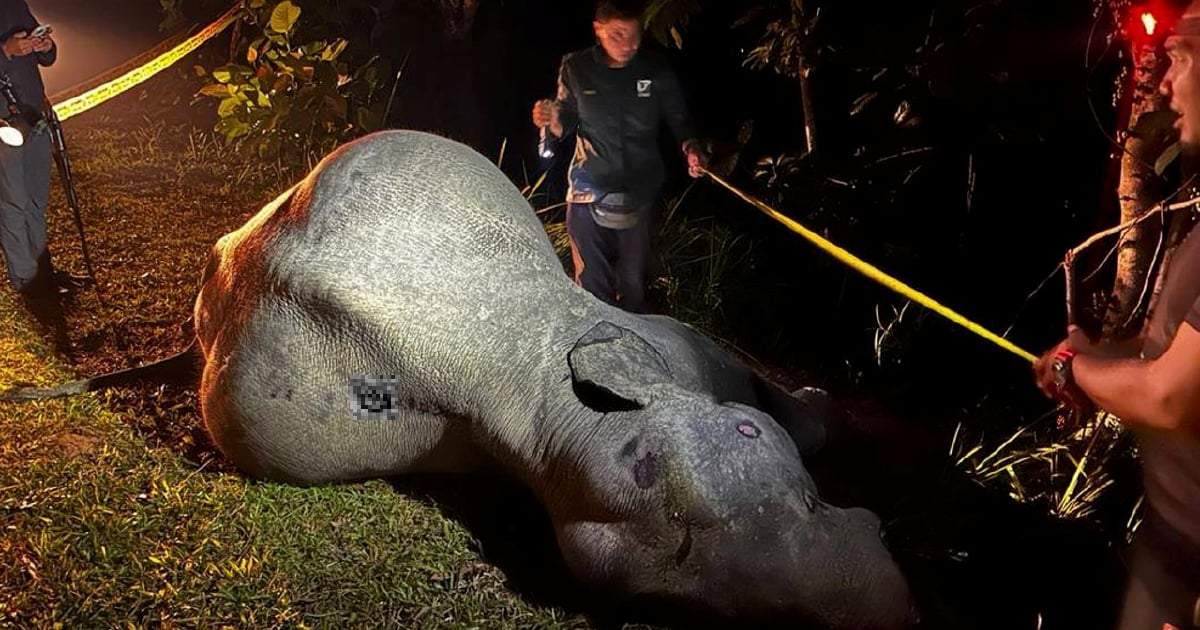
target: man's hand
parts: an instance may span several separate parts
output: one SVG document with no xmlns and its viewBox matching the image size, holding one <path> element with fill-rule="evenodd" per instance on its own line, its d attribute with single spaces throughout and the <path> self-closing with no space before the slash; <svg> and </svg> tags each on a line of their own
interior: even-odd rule
<svg viewBox="0 0 1200 630">
<path fill-rule="evenodd" d="M 34 43 L 32 48 L 34 52 L 48 52 L 56 45 L 48 33 L 40 38 L 31 38 Z"/>
<path fill-rule="evenodd" d="M 27 31 L 18 31 L 7 39 L 0 48 L 8 58 L 22 57 L 35 52 L 38 39 L 29 38 Z"/>
<path fill-rule="evenodd" d="M 536 102 L 533 109 L 533 122 L 536 127 L 540 128 L 548 126 L 553 135 L 557 137 L 561 137 L 563 133 L 560 117 L 560 109 L 559 105 L 555 100 L 549 99 L 543 99 Z"/>
<path fill-rule="evenodd" d="M 1072 382 L 1068 382 L 1061 390 L 1056 382 L 1053 367 L 1058 358 L 1069 353 L 1079 353 L 1086 352 L 1092 347 L 1092 343 L 1078 326 L 1068 326 L 1068 336 L 1042 355 L 1033 366 L 1036 384 L 1047 398 L 1058 401 L 1077 411 L 1091 414 L 1095 409 L 1095 405 L 1085 393 Z"/>
<path fill-rule="evenodd" d="M 684 150 L 687 158 L 688 174 L 693 178 L 700 178 L 703 174 L 703 169 L 707 169 L 710 157 L 708 153 L 699 141 L 692 140 L 684 144 Z"/>
</svg>

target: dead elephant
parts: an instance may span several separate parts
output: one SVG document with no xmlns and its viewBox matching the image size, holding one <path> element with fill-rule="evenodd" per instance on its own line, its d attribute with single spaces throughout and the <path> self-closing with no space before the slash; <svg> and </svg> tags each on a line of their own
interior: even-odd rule
<svg viewBox="0 0 1200 630">
<path fill-rule="evenodd" d="M 913 603 L 906 580 L 880 538 L 879 520 L 868 510 L 837 508 L 822 501 L 800 457 L 823 443 L 831 428 L 815 406 L 758 377 L 711 341 L 672 318 L 628 314 L 602 303 L 570 282 L 532 208 L 500 170 L 465 145 L 421 132 L 393 131 L 372 134 L 335 150 L 302 181 L 214 245 L 194 308 L 196 346 L 202 357 L 201 412 L 216 445 L 245 472 L 265 479 L 311 484 L 422 472 L 469 472 L 496 465 L 532 489 L 554 524 L 558 547 L 572 574 L 599 594 L 660 597 L 740 620 L 780 620 L 832 628 L 902 628 L 914 622 Z M 115 382 L 109 376 L 39 392 L 13 392 L 11 398 L 75 393 Z"/>
</svg>

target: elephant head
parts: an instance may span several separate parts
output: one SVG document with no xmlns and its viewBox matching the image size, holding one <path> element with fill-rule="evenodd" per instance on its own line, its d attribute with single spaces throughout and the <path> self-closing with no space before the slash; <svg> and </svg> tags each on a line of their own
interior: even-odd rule
<svg viewBox="0 0 1200 630">
<path fill-rule="evenodd" d="M 859 508 L 844 509 L 822 502 L 789 434 L 768 415 L 751 406 L 717 400 L 709 393 L 680 387 L 672 376 L 671 362 L 635 331 L 602 321 L 580 338 L 568 355 L 573 392 L 593 412 L 564 431 L 557 446 L 561 457 L 551 475 L 556 488 L 547 502 L 565 561 L 578 578 L 602 590 L 677 601 L 724 616 L 814 624 L 830 628 L 902 627 L 913 622 L 913 607 L 906 580 L 881 540 L 879 519 L 870 511 Z"/>
</svg>

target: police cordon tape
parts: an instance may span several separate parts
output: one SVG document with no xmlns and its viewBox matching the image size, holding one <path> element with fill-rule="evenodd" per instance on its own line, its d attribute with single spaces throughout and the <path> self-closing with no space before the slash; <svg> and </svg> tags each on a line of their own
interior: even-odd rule
<svg viewBox="0 0 1200 630">
<path fill-rule="evenodd" d="M 164 52 L 159 53 L 156 49 L 124 65 L 120 70 L 129 69 L 122 72 L 115 78 L 104 82 L 77 95 L 64 98 L 52 98 L 52 105 L 61 122 L 113 98 L 147 80 L 191 53 L 235 22 L 242 7 L 242 3 L 238 2 L 205 28 Z M 152 53 L 158 53 L 146 62 L 142 60 Z"/>
<path fill-rule="evenodd" d="M 1022 349 L 1005 339 L 991 332 L 857 257 L 779 212 L 765 203 L 737 188 L 713 172 L 704 169 L 703 172 L 714 181 L 777 221 L 814 243 L 818 247 L 854 269 L 885 286 L 911 299 L 988 340 L 1032 363 L 1037 361 L 1038 357 Z"/>
</svg>

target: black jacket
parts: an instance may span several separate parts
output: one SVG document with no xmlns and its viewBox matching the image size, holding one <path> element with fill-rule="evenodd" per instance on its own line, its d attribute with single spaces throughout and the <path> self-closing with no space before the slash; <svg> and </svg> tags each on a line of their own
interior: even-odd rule
<svg viewBox="0 0 1200 630">
<path fill-rule="evenodd" d="M 51 66 L 57 59 L 57 44 L 48 51 L 10 59 L 0 52 L 0 72 L 7 74 L 13 84 L 16 95 L 24 108 L 31 108 L 39 112 L 44 110 L 45 89 L 39 66 Z M 6 40 L 13 34 L 20 31 L 30 32 L 39 24 L 24 0 L 0 0 L 0 43 Z M 0 104 L 4 109 L 0 111 L 0 115 L 7 116 L 8 100 L 0 93 Z"/>
<path fill-rule="evenodd" d="M 587 204 L 610 192 L 623 192 L 645 202 L 651 201 L 665 181 L 664 163 L 658 145 L 659 124 L 665 120 L 680 146 L 695 135 L 680 81 L 662 53 L 642 48 L 624 68 L 610 68 L 603 49 L 596 45 L 566 55 L 560 65 L 557 96 L 564 136 L 576 132 L 575 150 L 569 170 L 568 201 Z"/>
</svg>

